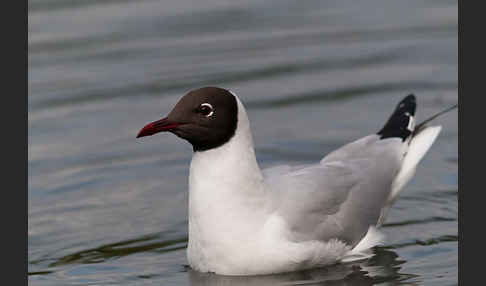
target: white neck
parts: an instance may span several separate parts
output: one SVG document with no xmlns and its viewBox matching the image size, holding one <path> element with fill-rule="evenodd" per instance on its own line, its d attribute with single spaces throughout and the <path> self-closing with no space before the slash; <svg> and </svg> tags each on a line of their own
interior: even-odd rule
<svg viewBox="0 0 486 286">
<path fill-rule="evenodd" d="M 238 107 L 238 116 L 237 127 L 234 136 L 227 142 L 221 146 L 208 150 L 195 152 L 192 159 L 190 171 L 190 183 L 193 183 L 192 179 L 197 177 L 198 179 L 207 178 L 210 183 L 214 184 L 214 179 L 220 180 L 224 177 L 225 182 L 229 184 L 237 184 L 241 182 L 248 182 L 254 180 L 261 181 L 262 177 L 260 169 L 256 160 L 253 145 L 253 141 L 248 118 L 244 107 L 236 96 Z"/>
<path fill-rule="evenodd" d="M 264 210 L 264 201 L 263 178 L 255 156 L 249 122 L 245 109 L 239 99 L 235 95 L 238 106 L 238 118 L 236 131 L 233 137 L 226 143 L 219 147 L 205 151 L 195 152 L 191 161 L 189 180 L 189 246 L 188 253 L 189 261 L 197 262 L 201 268 L 204 261 L 214 259 L 216 253 L 223 255 L 225 250 L 233 247 L 227 244 L 246 243 L 250 235 L 255 232 L 260 223 Z M 257 223 L 247 223 L 253 220 Z M 253 229 L 245 228 L 247 226 Z"/>
</svg>

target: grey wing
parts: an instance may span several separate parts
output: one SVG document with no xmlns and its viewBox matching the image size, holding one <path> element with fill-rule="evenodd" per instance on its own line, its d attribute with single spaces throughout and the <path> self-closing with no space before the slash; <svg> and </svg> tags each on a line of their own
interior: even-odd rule
<svg viewBox="0 0 486 286">
<path fill-rule="evenodd" d="M 390 192 L 392 182 L 400 168 L 404 150 L 402 141 L 398 139 L 379 140 L 377 135 L 371 135 L 346 145 L 328 155 L 318 164 L 297 167 L 283 166 L 270 169 L 264 172 L 265 180 L 271 193 L 270 197 L 276 213 L 285 219 L 290 228 L 293 239 L 300 241 L 305 240 L 317 240 L 326 241 L 333 238 L 337 238 L 351 245 L 356 245 L 366 233 L 370 225 L 376 225 Z"/>
</svg>

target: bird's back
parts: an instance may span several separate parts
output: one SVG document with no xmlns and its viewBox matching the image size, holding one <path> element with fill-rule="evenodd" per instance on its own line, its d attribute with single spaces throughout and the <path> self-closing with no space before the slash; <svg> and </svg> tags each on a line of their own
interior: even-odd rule
<svg viewBox="0 0 486 286">
<path fill-rule="evenodd" d="M 350 245 L 356 245 L 363 237 L 371 225 L 376 225 L 390 193 L 392 183 L 400 168 L 404 150 L 401 140 L 397 139 L 380 140 L 377 135 L 371 135 L 346 145 L 328 155 L 318 163 L 306 166 L 268 169 L 263 172 L 268 188 L 271 193 L 275 211 L 287 221 L 294 239 L 299 241 L 312 240 L 326 241 L 332 239 L 338 239 Z"/>
<path fill-rule="evenodd" d="M 271 195 L 271 204 L 277 214 L 285 219 L 293 239 L 297 241 L 339 239 L 349 245 L 356 246 L 366 234 L 370 227 L 379 226 L 384 221 L 387 211 L 405 185 L 413 176 L 416 166 L 435 140 L 441 127 L 423 127 L 417 132 L 414 119 L 416 105 L 415 96 L 409 95 L 399 102 L 396 108 L 382 129 L 375 134 L 370 135 L 345 145 L 327 155 L 317 164 L 295 167 L 280 167 L 264 170 L 265 181 Z"/>
</svg>

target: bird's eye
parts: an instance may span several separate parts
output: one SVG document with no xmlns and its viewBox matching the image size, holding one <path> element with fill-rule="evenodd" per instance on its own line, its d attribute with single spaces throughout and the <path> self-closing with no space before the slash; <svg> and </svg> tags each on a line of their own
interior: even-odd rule
<svg viewBox="0 0 486 286">
<path fill-rule="evenodd" d="M 209 117 L 213 115 L 214 111 L 212 105 L 208 103 L 202 103 L 198 109 L 198 112 L 207 117 Z"/>
</svg>

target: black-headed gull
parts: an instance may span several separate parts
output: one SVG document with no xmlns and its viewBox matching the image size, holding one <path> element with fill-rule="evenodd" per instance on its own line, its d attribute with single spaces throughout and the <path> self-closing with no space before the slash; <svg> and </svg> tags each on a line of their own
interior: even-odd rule
<svg viewBox="0 0 486 286">
<path fill-rule="evenodd" d="M 417 165 L 435 140 L 441 130 L 440 126 L 426 127 L 424 123 L 415 126 L 414 119 L 416 104 L 415 96 L 409 95 L 400 102 L 383 128 L 378 132 L 345 145 L 329 154 L 317 163 L 303 166 L 279 166 L 261 170 L 256 160 L 249 121 L 244 106 L 237 96 L 229 90 L 213 87 L 205 87 L 190 92 L 183 96 L 166 118 L 147 124 L 139 133 L 137 137 L 152 135 L 159 132 L 168 131 L 190 142 L 194 151 L 190 167 L 189 184 L 189 238 L 187 254 L 190 266 L 195 270 L 227 275 L 253 275 L 286 272 L 313 268 L 363 257 L 374 246 L 381 242 L 383 236 L 375 229 L 382 224 L 389 209 L 404 186 L 414 174 Z"/>
</svg>

